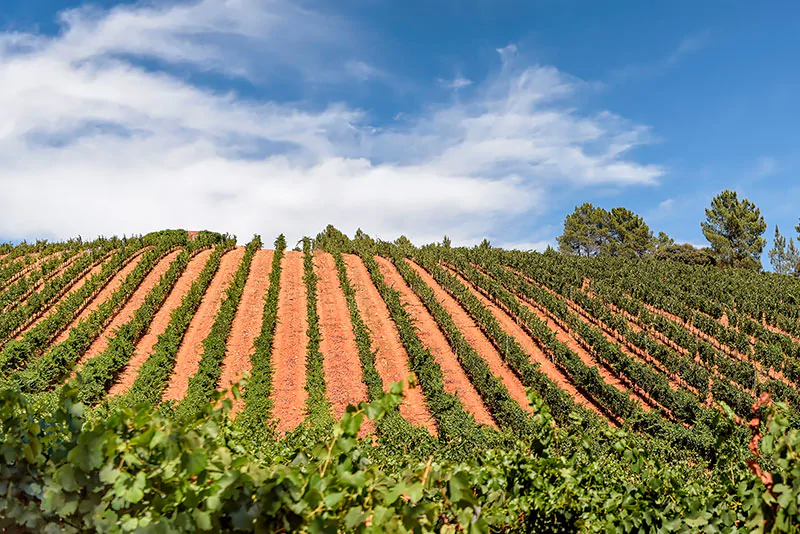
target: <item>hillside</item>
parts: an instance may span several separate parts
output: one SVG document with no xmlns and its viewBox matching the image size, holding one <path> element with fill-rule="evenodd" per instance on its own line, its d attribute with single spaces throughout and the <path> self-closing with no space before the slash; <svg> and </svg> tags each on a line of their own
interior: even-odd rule
<svg viewBox="0 0 800 534">
<path fill-rule="evenodd" d="M 335 423 L 345 416 L 344 436 L 368 438 L 357 447 L 390 477 L 408 477 L 404 500 L 378 505 L 355 500 L 345 509 L 327 498 L 352 490 L 318 488 L 325 505 L 306 499 L 308 510 L 276 516 L 286 525 L 307 528 L 330 507 L 329 525 L 379 526 L 378 510 L 407 528 L 511 528 L 568 531 L 610 527 L 635 531 L 744 527 L 790 531 L 798 515 L 798 474 L 781 459 L 796 461 L 800 415 L 800 283 L 793 277 L 652 260 L 590 259 L 477 247 L 469 249 L 376 242 L 365 236 L 352 241 L 330 227 L 298 251 L 287 250 L 282 236 L 268 250 L 258 237 L 239 247 L 227 235 L 171 231 L 135 238 L 16 246 L 0 256 L 0 365 L 7 405 L 2 440 L 10 444 L 13 417 L 51 418 L 68 398 L 92 408 L 79 418 L 85 428 L 148 412 L 169 434 L 212 419 L 227 431 L 237 453 L 272 466 L 291 461 L 299 451 L 329 442 Z M 354 428 L 347 406 L 370 402 L 378 417 Z M 234 510 L 212 509 L 198 497 L 215 528 L 230 528 Z M 61 518 L 90 517 L 77 503 L 92 500 L 82 490 L 59 485 L 78 500 Z M 335 477 L 363 468 L 354 466 L 351 449 L 334 440 L 330 446 L 343 447 Z M 566 463 L 526 465 L 529 474 L 516 481 L 501 465 L 522 469 L 533 457 Z M 759 461 L 750 437 L 759 432 L 772 436 Z M 230 401 L 228 416 L 209 414 L 220 394 Z M 108 508 L 147 506 L 150 514 L 159 506 L 153 498 Z M 404 382 L 403 397 L 382 395 L 396 382 Z M 176 508 L 200 523 L 189 500 Z M 423 473 L 420 489 L 413 489 L 415 468 Z M 240 395 L 229 388 L 246 376 Z M 493 491 L 487 473 L 503 481 Z M 589 499 L 591 484 L 606 485 Z M 469 476 L 463 465 L 481 466 Z M 242 494 L 224 493 L 234 503 Z"/>
</svg>

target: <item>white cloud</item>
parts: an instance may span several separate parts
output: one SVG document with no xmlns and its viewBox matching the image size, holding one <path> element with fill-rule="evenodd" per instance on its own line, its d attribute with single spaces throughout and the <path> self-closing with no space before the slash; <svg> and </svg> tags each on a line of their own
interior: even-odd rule
<svg viewBox="0 0 800 534">
<path fill-rule="evenodd" d="M 709 39 L 710 33 L 709 31 L 705 31 L 698 34 L 692 35 L 687 37 L 682 40 L 674 51 L 670 54 L 666 60 L 667 65 L 676 63 L 685 57 L 694 53 L 706 47 Z"/>
<path fill-rule="evenodd" d="M 472 81 L 460 75 L 451 80 L 447 80 L 440 78 L 437 81 L 443 86 L 451 89 L 458 90 L 468 86 L 472 85 Z"/>
<path fill-rule="evenodd" d="M 457 241 L 473 240 L 503 226 L 516 216 L 541 213 L 551 190 L 567 182 L 579 186 L 655 184 L 663 169 L 627 159 L 630 149 L 648 141 L 648 130 L 607 112 L 586 116 L 569 107 L 569 99 L 584 83 L 551 67 L 515 67 L 512 46 L 502 50 L 504 69 L 476 87 L 471 99 L 435 106 L 418 116 L 400 115 L 394 125 L 379 127 L 366 124 L 366 113 L 343 104 L 317 106 L 250 99 L 197 86 L 169 70 L 145 68 L 137 59 L 254 78 L 253 60 L 293 69 L 309 80 L 342 79 L 335 69 L 356 78 L 376 76 L 380 69 L 343 51 L 325 72 L 320 43 L 330 43 L 332 52 L 351 39 L 346 22 L 274 0 L 204 0 L 189 4 L 154 4 L 119 7 L 106 11 L 84 9 L 63 13 L 64 30 L 55 37 L 21 33 L 0 33 L 0 103 L 4 118 L 0 125 L 0 235 L 12 238 L 137 233 L 168 227 L 205 228 L 234 232 L 244 239 L 257 232 L 269 240 L 282 231 L 291 240 L 332 223 L 351 233 L 358 227 L 387 239 L 403 233 L 418 241 L 439 240 L 445 233 Z"/>
<path fill-rule="evenodd" d="M 348 60 L 344 66 L 345 71 L 354 78 L 363 81 L 367 81 L 372 79 L 385 77 L 385 73 L 381 70 L 361 60 Z"/>
<path fill-rule="evenodd" d="M 774 157 L 767 156 L 759 159 L 758 163 L 753 171 L 754 176 L 757 178 L 764 178 L 772 176 L 780 171 L 780 166 L 778 162 Z"/>
<path fill-rule="evenodd" d="M 511 242 L 502 242 L 495 245 L 504 249 L 509 250 L 532 251 L 543 252 L 547 250 L 548 246 L 557 250 L 557 244 L 555 240 L 541 240 L 539 241 Z"/>
<path fill-rule="evenodd" d="M 614 71 L 610 73 L 611 81 L 620 81 L 632 79 L 638 79 L 661 75 L 675 67 L 682 61 L 705 48 L 709 41 L 710 31 L 706 31 L 692 35 L 686 37 L 674 48 L 666 55 L 651 62 L 647 63 L 630 64 Z"/>
</svg>

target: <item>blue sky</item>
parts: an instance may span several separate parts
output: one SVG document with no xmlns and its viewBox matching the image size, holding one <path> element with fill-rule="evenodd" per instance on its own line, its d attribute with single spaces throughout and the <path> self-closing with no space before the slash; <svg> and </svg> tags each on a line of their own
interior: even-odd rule
<svg viewBox="0 0 800 534">
<path fill-rule="evenodd" d="M 0 200 L 0 239 L 145 232 L 159 227 L 206 227 L 234 232 L 243 239 L 256 232 L 266 236 L 313 234 L 329 221 L 350 233 L 358 227 L 387 239 L 403 233 L 418 241 L 438 240 L 445 232 L 460 243 L 474 243 L 487 235 L 494 243 L 525 248 L 553 243 L 566 213 L 585 200 L 607 207 L 623 205 L 643 215 L 655 231 L 665 231 L 680 241 L 704 244 L 699 225 L 712 195 L 729 187 L 757 203 L 766 217 L 769 248 L 775 223 L 791 236 L 800 214 L 797 145 L 800 43 L 794 25 L 800 12 L 797 2 L 581 1 L 389 1 L 291 2 L 283 0 L 203 0 L 198 2 L 31 0 L 3 3 L 0 16 L 0 108 L 10 119 L 0 126 L 0 179 L 5 193 Z"/>
</svg>

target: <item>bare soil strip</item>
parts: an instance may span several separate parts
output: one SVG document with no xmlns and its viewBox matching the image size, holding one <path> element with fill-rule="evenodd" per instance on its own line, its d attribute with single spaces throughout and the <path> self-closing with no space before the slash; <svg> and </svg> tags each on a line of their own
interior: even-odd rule
<svg viewBox="0 0 800 534">
<path fill-rule="evenodd" d="M 413 321 L 421 342 L 431 353 L 442 371 L 443 387 L 446 392 L 459 398 L 467 412 L 474 415 L 476 422 L 496 428 L 496 424 L 479 394 L 475 389 L 437 324 L 424 305 L 405 282 L 393 264 L 386 259 L 375 257 L 387 285 L 399 292 L 401 302 Z M 368 273 L 359 258 L 353 258 L 359 268 L 352 267 L 356 277 L 355 283 L 360 287 L 363 283 L 370 301 L 378 298 L 376 306 L 379 310 L 385 310 L 385 318 L 401 349 L 399 338 L 388 311 L 379 294 L 371 283 Z M 371 331 L 376 331 L 369 322 L 369 312 L 362 312 Z M 402 354 L 407 363 L 407 356 L 403 349 Z M 360 275 L 367 278 L 359 281 Z M 358 272 L 363 269 L 363 274 Z"/>
<path fill-rule="evenodd" d="M 165 401 L 182 399 L 188 390 L 189 380 L 196 373 L 204 351 L 203 342 L 210 332 L 218 310 L 225 295 L 226 290 L 233 278 L 245 251 L 244 247 L 237 247 L 222 256 L 219 268 L 211 282 L 189 326 L 178 350 L 171 378 L 162 398 Z"/>
<path fill-rule="evenodd" d="M 184 272 L 179 278 L 166 300 L 154 317 L 147 332 L 138 343 L 135 352 L 115 383 L 109 390 L 109 395 L 113 396 L 126 393 L 134 383 L 140 367 L 149 357 L 158 338 L 166 329 L 169 323 L 172 312 L 179 307 L 184 296 L 189 290 L 193 282 L 201 272 L 212 253 L 212 249 L 206 249 L 195 255 L 188 264 Z"/>
<path fill-rule="evenodd" d="M 791 381 L 786 378 L 781 371 L 772 368 L 766 369 L 758 362 L 738 351 L 724 345 L 716 338 L 707 334 L 692 324 L 684 321 L 683 319 L 666 311 L 643 302 L 642 305 L 649 311 L 660 315 L 675 322 L 681 326 L 694 336 L 709 343 L 722 354 L 734 359 L 752 364 L 756 371 L 756 377 L 758 381 L 762 383 L 769 379 L 777 380 L 790 387 L 794 387 Z"/>
<path fill-rule="evenodd" d="M 42 289 L 49 280 L 59 277 L 74 263 L 82 256 L 90 253 L 87 251 L 85 252 L 79 253 L 70 258 L 56 270 L 48 274 L 37 281 L 31 289 L 15 306 L 25 305 L 32 294 Z"/>
<path fill-rule="evenodd" d="M 573 398 L 575 402 L 593 411 L 603 418 L 607 419 L 603 412 L 588 398 L 581 393 L 547 356 L 512 316 L 496 305 L 471 283 L 458 273 L 448 268 L 471 292 L 492 314 L 506 333 L 511 335 L 520 346 L 528 355 L 531 362 L 538 364 L 541 371 L 552 381 Z"/>
<path fill-rule="evenodd" d="M 170 265 L 182 250 L 175 250 L 160 260 L 135 291 L 129 300 L 106 327 L 98 338 L 92 344 L 88 350 L 80 359 L 73 372 L 73 376 L 87 360 L 103 352 L 108 346 L 109 340 L 118 328 L 132 319 L 135 312 L 144 302 L 147 296 L 163 275 L 169 269 Z"/>
<path fill-rule="evenodd" d="M 766 322 L 766 319 L 761 321 L 762 326 L 773 333 L 785 335 L 789 337 L 796 343 L 800 343 L 800 339 L 789 333 L 781 329 Z"/>
<path fill-rule="evenodd" d="M 35 320 L 26 326 L 15 338 L 20 339 L 26 333 L 37 325 L 48 316 L 50 312 L 56 308 L 60 303 L 70 295 L 82 288 L 91 277 L 100 272 L 105 264 L 112 259 L 112 255 L 107 255 L 103 260 L 99 262 L 69 287 L 69 289 L 60 296 L 57 301 L 43 308 L 43 313 Z"/>
<path fill-rule="evenodd" d="M 278 302 L 278 318 L 274 341 L 272 359 L 274 370 L 272 383 L 273 413 L 276 423 L 276 432 L 285 433 L 294 429 L 301 424 L 305 417 L 307 393 L 305 389 L 306 375 L 306 356 L 308 341 L 307 295 L 304 281 L 303 253 L 295 251 L 287 251 L 283 257 Z"/>
<path fill-rule="evenodd" d="M 534 410 L 529 404 L 524 386 L 518 377 L 506 363 L 494 346 L 470 316 L 452 296 L 438 284 L 428 272 L 412 261 L 407 259 L 406 261 L 433 291 L 437 300 L 445 309 L 451 317 L 466 340 L 487 364 L 492 373 L 501 379 L 512 398 L 517 401 L 522 408 L 532 414 Z"/>
<path fill-rule="evenodd" d="M 687 384 L 683 384 L 680 380 L 666 369 L 659 361 L 652 357 L 645 351 L 635 346 L 623 336 L 592 316 L 574 301 L 556 292 L 548 287 L 517 271 L 513 272 L 522 277 L 530 283 L 536 285 L 565 302 L 571 310 L 581 321 L 594 327 L 600 331 L 607 341 L 617 346 L 622 353 L 639 363 L 648 365 L 653 367 L 666 377 L 670 386 L 674 391 L 684 387 L 697 394 L 696 389 L 692 388 Z M 661 406 L 644 391 L 634 385 L 635 392 L 649 403 L 653 407 L 657 406 L 664 411 L 669 412 L 665 407 Z M 585 279 L 582 287 L 588 287 L 588 279 Z"/>
<path fill-rule="evenodd" d="M 346 300 L 340 285 L 335 262 L 331 254 L 317 251 L 314 255 L 314 271 L 318 278 L 317 287 L 317 309 L 321 337 L 320 351 L 323 356 L 323 366 L 328 396 L 331 402 L 332 412 L 336 419 L 341 419 L 348 404 L 357 404 L 368 400 L 367 388 L 362 379 L 363 375 L 356 341 Z"/>
<path fill-rule="evenodd" d="M 28 275 L 32 271 L 42 264 L 45 261 L 50 259 L 57 254 L 65 253 L 63 252 L 55 252 L 41 258 L 39 253 L 35 253 L 26 257 L 35 258 L 35 261 L 24 267 L 22 269 L 0 284 L 0 291 L 4 291 L 20 279 Z"/>
<path fill-rule="evenodd" d="M 399 408 L 401 416 L 414 425 L 423 427 L 433 434 L 437 432 L 435 421 L 428 411 L 423 393 L 419 387 L 409 388 L 405 380 L 414 373 L 410 370 L 409 360 L 389 311 L 373 283 L 365 266 L 358 256 L 346 254 L 343 258 L 348 276 L 355 292 L 356 305 L 363 320 L 370 332 L 371 349 L 375 354 L 375 367 L 382 380 L 384 390 L 388 390 L 389 383 L 403 381 L 405 396 Z"/>
<path fill-rule="evenodd" d="M 570 331 L 553 320 L 548 313 L 533 304 L 526 299 L 517 295 L 516 298 L 520 303 L 528 308 L 556 334 L 557 339 L 575 353 L 587 367 L 596 367 L 602 379 L 608 384 L 623 392 L 632 393 L 622 380 L 621 380 L 604 365 L 600 365 L 593 359 L 591 355 Z M 630 396 L 646 411 L 651 411 L 651 407 L 642 398 L 635 394 Z"/>
<path fill-rule="evenodd" d="M 113 293 L 121 286 L 127 276 L 132 272 L 144 256 L 140 254 L 125 265 L 119 270 L 95 297 L 91 299 L 89 303 L 70 324 L 70 325 L 59 334 L 52 345 L 58 344 L 64 341 L 69 337 L 69 333 L 72 328 L 85 319 L 93 312 L 98 309 L 100 305 L 110 298 Z"/>
<path fill-rule="evenodd" d="M 254 343 L 261 331 L 264 303 L 269 286 L 269 280 L 274 251 L 270 250 L 258 250 L 254 255 L 237 312 L 232 325 L 226 348 L 226 355 L 222 365 L 219 388 L 226 391 L 245 374 L 251 367 L 250 359 L 255 350 Z M 234 400 L 231 391 L 227 395 L 233 402 L 232 416 L 237 413 L 243 408 L 243 399 Z"/>
<path fill-rule="evenodd" d="M 32 294 L 42 289 L 46 282 L 61 275 L 66 269 L 80 257 L 84 253 L 78 253 L 65 261 L 65 262 L 54 271 L 47 274 L 38 279 L 29 290 L 28 290 L 17 300 L 7 305 L 0 313 L 8 311 L 25 305 Z"/>
</svg>

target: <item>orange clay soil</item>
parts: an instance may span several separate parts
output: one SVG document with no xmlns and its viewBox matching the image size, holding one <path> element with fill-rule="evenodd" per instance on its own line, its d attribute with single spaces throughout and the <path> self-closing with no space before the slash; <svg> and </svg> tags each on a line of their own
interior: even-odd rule
<svg viewBox="0 0 800 534">
<path fill-rule="evenodd" d="M 199 364 L 204 352 L 203 342 L 210 332 L 218 310 L 225 296 L 225 292 L 232 280 L 238 268 L 245 251 L 244 247 L 237 247 L 222 256 L 219 268 L 212 280 L 196 312 L 191 321 L 179 348 L 169 383 L 162 397 L 164 401 L 183 399 L 189 387 L 189 380 L 197 371 Z"/>
<path fill-rule="evenodd" d="M 347 273 L 355 293 L 356 304 L 362 319 L 370 332 L 371 349 L 375 354 L 375 367 L 383 383 L 384 390 L 388 390 L 389 383 L 403 381 L 405 396 L 399 408 L 401 416 L 415 426 L 425 427 L 432 435 L 437 432 L 436 424 L 427 407 L 423 393 L 420 387 L 409 388 L 406 379 L 413 374 L 406 351 L 402 344 L 399 334 L 388 310 L 377 289 L 372 283 L 369 273 L 361 259 L 357 255 L 343 255 L 346 266 Z"/>
<path fill-rule="evenodd" d="M 43 308 L 43 313 L 38 318 L 23 329 L 16 337 L 16 340 L 20 338 L 26 333 L 37 325 L 48 316 L 50 312 L 58 306 L 62 301 L 75 292 L 80 290 L 92 276 L 100 272 L 105 264 L 112 259 L 111 255 L 108 255 L 99 262 L 70 286 L 68 290 L 62 294 L 56 302 Z"/>
<path fill-rule="evenodd" d="M 418 336 L 424 347 L 430 351 L 436 362 L 441 367 L 444 391 L 459 398 L 467 412 L 473 414 L 477 423 L 496 427 L 493 418 L 475 389 L 443 334 L 439 329 L 434 319 L 427 310 L 424 305 L 405 282 L 393 264 L 384 258 L 375 257 L 386 284 L 399 292 L 401 302 L 413 321 Z M 386 318 L 391 328 L 393 335 L 398 336 L 383 301 L 379 300 L 380 307 L 386 310 Z M 366 269 L 358 258 L 354 258 L 367 277 L 365 281 L 356 283 L 370 283 Z M 376 289 L 370 285 L 371 291 L 380 299 Z M 403 350 L 403 356 L 407 359 Z"/>
<path fill-rule="evenodd" d="M 60 253 L 58 251 L 47 256 L 41 257 L 36 253 L 27 256 L 27 258 L 33 258 L 36 260 L 24 267 L 14 274 L 8 279 L 0 283 L 0 291 L 3 291 L 28 274 L 45 261 Z M 25 258 L 20 258 L 18 262 L 24 261 Z"/>
<path fill-rule="evenodd" d="M 31 295 L 36 292 L 40 291 L 46 282 L 59 276 L 73 263 L 82 255 L 79 253 L 65 261 L 59 268 L 54 271 L 43 276 L 35 282 L 33 286 L 27 291 L 17 300 L 7 305 L 1 312 L 4 312 L 26 305 Z"/>
<path fill-rule="evenodd" d="M 85 252 L 79 252 L 66 260 L 55 270 L 42 276 L 33 286 L 32 291 L 39 291 L 49 280 L 54 279 L 62 275 L 64 271 L 65 271 L 82 256 L 90 253 L 87 251 Z"/>
<path fill-rule="evenodd" d="M 617 377 L 603 365 L 597 365 L 589 353 L 576 339 L 568 330 L 555 322 L 547 314 L 531 303 L 517 295 L 516 297 L 520 303 L 528 308 L 556 334 L 557 339 L 575 353 L 587 367 L 596 367 L 602 379 L 608 384 L 623 392 L 630 393 L 626 385 Z M 645 411 L 651 411 L 651 407 L 640 396 L 633 394 L 632 397 Z"/>
<path fill-rule="evenodd" d="M 285 433 L 294 429 L 301 424 L 305 417 L 307 393 L 305 389 L 306 375 L 306 354 L 308 343 L 307 330 L 308 326 L 306 289 L 304 281 L 303 253 L 295 251 L 287 251 L 282 261 L 278 302 L 278 321 L 276 327 L 272 356 L 273 372 L 272 385 L 273 415 L 278 433 Z"/>
<path fill-rule="evenodd" d="M 501 327 L 506 333 L 512 336 L 528 356 L 531 362 L 538 365 L 540 370 L 552 381 L 571 396 L 575 402 L 593 411 L 602 417 L 606 418 L 603 412 L 577 389 L 569 380 L 546 355 L 542 350 L 519 325 L 514 318 L 486 297 L 471 283 L 455 272 L 448 268 L 471 292 L 490 311 Z"/>
<path fill-rule="evenodd" d="M 796 343 L 800 343 L 800 339 L 789 333 L 779 328 L 768 323 L 764 318 L 761 322 L 762 326 L 768 330 L 774 333 L 781 334 L 790 337 L 791 340 Z"/>
<path fill-rule="evenodd" d="M 129 300 L 106 327 L 102 333 L 92 344 L 87 351 L 80 359 L 72 375 L 89 359 L 103 352 L 108 346 L 110 338 L 114 336 L 117 329 L 132 319 L 136 310 L 143 304 L 147 296 L 167 271 L 172 263 L 182 251 L 176 249 L 160 260 L 135 291 Z"/>
<path fill-rule="evenodd" d="M 178 280 L 162 306 L 155 315 L 146 333 L 137 344 L 135 352 L 115 383 L 109 390 L 109 396 L 117 395 L 126 393 L 134 383 L 140 367 L 151 354 L 159 336 L 165 331 L 169 323 L 172 312 L 179 307 L 183 298 L 188 292 L 192 284 L 202 271 L 212 252 L 211 248 L 200 252 L 193 257 Z"/>
<path fill-rule="evenodd" d="M 101 304 L 108 300 L 112 295 L 122 284 L 128 275 L 132 272 L 144 256 L 140 254 L 134 258 L 120 269 L 101 290 L 88 304 L 72 322 L 57 337 L 53 343 L 55 345 L 65 341 L 69 336 L 70 330 L 99 308 Z"/>
<path fill-rule="evenodd" d="M 571 310 L 583 323 L 591 325 L 600 331 L 607 341 L 617 346 L 621 352 L 638 363 L 645 363 L 664 375 L 673 391 L 683 387 L 678 379 L 671 373 L 656 359 L 652 357 L 645 351 L 630 343 L 624 336 L 613 330 L 604 323 L 593 317 L 582 307 L 574 301 L 558 293 L 546 286 L 519 272 L 515 271 L 517 275 L 522 277 L 530 283 L 535 285 L 564 301 Z M 637 390 L 637 393 L 648 399 L 651 404 L 656 404 L 654 400 L 649 398 L 645 392 Z M 584 279 L 583 288 L 589 288 L 588 279 Z M 696 389 L 692 389 L 692 393 L 696 393 Z"/>
<path fill-rule="evenodd" d="M 328 253 L 318 251 L 314 252 L 314 271 L 318 278 L 317 285 L 317 312 L 319 317 L 320 339 L 320 351 L 323 357 L 323 367 L 328 396 L 331 403 L 333 416 L 338 420 L 342 417 L 348 404 L 357 404 L 368 400 L 367 388 L 362 379 L 362 372 L 358 349 L 346 300 L 340 285 L 333 256 Z M 375 426 L 371 425 L 367 433 L 373 430 Z"/>
<path fill-rule="evenodd" d="M 269 287 L 269 280 L 274 252 L 270 250 L 258 250 L 254 255 L 247 280 L 244 287 L 240 303 L 235 316 L 227 343 L 225 359 L 222 364 L 219 389 L 226 390 L 230 388 L 232 384 L 240 380 L 245 372 L 250 370 L 251 364 L 250 359 L 255 349 L 254 343 L 260 334 L 262 323 L 264 304 L 264 300 Z M 239 412 L 243 406 L 242 399 L 234 400 L 232 393 L 228 392 L 228 396 L 233 402 L 232 416 Z"/>
<path fill-rule="evenodd" d="M 493 374 L 501 379 L 512 398 L 525 410 L 533 414 L 533 409 L 529 404 L 524 386 L 520 380 L 507 364 L 491 342 L 469 315 L 453 297 L 437 283 L 429 273 L 412 261 L 405 259 L 411 267 L 433 291 L 436 299 L 452 318 L 459 330 L 467 341 L 486 363 Z"/>
<path fill-rule="evenodd" d="M 705 333 L 691 323 L 685 321 L 681 318 L 664 310 L 645 303 L 642 304 L 653 313 L 658 314 L 677 323 L 696 337 L 707 342 L 712 344 L 718 351 L 730 358 L 752 364 L 756 372 L 757 380 L 762 383 L 770 379 L 779 381 L 790 387 L 794 387 L 792 383 L 783 375 L 782 371 L 772 368 L 766 369 L 757 361 L 739 351 L 722 344 L 717 338 Z"/>
</svg>

